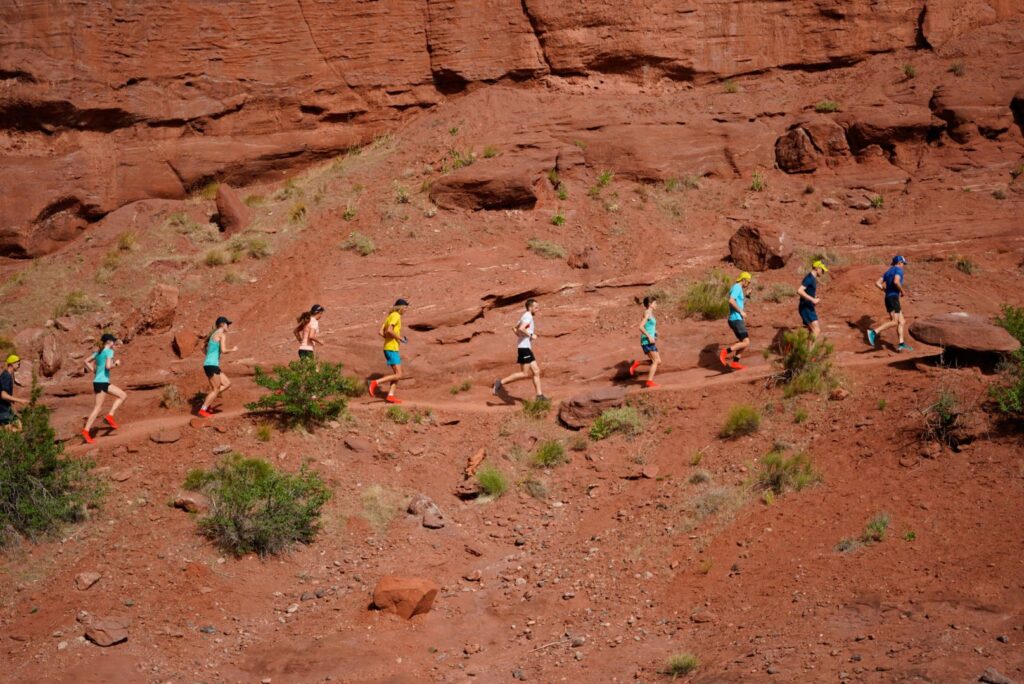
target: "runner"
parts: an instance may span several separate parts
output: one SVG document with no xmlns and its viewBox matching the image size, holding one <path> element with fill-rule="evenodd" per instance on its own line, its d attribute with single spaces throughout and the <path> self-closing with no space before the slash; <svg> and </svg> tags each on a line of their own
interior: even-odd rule
<svg viewBox="0 0 1024 684">
<path fill-rule="evenodd" d="M 0 429 L 17 431 L 19 424 L 18 418 L 13 409 L 13 403 L 30 404 L 28 400 L 20 399 L 14 396 L 14 375 L 20 366 L 21 360 L 15 353 L 7 357 L 4 370 L 0 375 Z"/>
<path fill-rule="evenodd" d="M 506 385 L 527 378 L 532 378 L 537 400 L 547 400 L 542 391 L 541 384 L 540 369 L 532 349 L 532 341 L 537 339 L 534 317 L 539 305 L 535 299 L 528 299 L 525 305 L 526 310 L 513 329 L 518 338 L 517 349 L 517 362 L 521 367 L 521 371 L 512 374 L 505 378 L 495 380 L 492 393 L 496 395 L 504 391 Z"/>
<path fill-rule="evenodd" d="M 90 444 L 94 443 L 91 433 L 92 426 L 101 413 L 105 395 L 109 394 L 116 397 L 109 412 L 104 419 L 111 429 L 115 430 L 119 427 L 114 418 L 114 414 L 127 397 L 126 393 L 115 385 L 111 384 L 109 372 L 113 368 L 120 365 L 120 360 L 114 360 L 114 346 L 118 339 L 112 334 L 106 333 L 101 336 L 101 348 L 86 361 L 86 367 L 90 372 L 95 371 L 93 386 L 95 398 L 94 408 L 88 418 L 82 433 L 86 442 Z"/>
<path fill-rule="evenodd" d="M 901 298 L 906 292 L 904 288 L 904 269 L 908 262 L 902 255 L 893 256 L 890 268 L 876 281 L 876 287 L 885 293 L 884 300 L 886 309 L 891 319 L 876 328 L 870 328 L 867 332 L 868 343 L 873 347 L 877 345 L 878 337 L 882 332 L 893 326 L 897 327 L 899 342 L 897 351 L 912 351 L 912 347 L 906 344 L 904 336 L 905 326 L 905 320 L 901 305 Z"/>
<path fill-rule="evenodd" d="M 370 381 L 368 386 L 368 390 L 371 397 L 375 397 L 379 385 L 390 381 L 390 387 L 385 399 L 388 403 L 397 404 L 403 403 L 395 395 L 395 391 L 402 376 L 400 345 L 408 342 L 407 338 L 401 334 L 401 316 L 409 305 L 406 300 L 401 298 L 397 300 L 381 326 L 379 333 L 385 340 L 383 347 L 386 362 L 392 373 Z"/>
<path fill-rule="evenodd" d="M 643 302 L 645 314 L 640 326 L 640 341 L 642 350 L 648 358 L 650 365 L 645 386 L 649 388 L 659 387 L 653 380 L 661 361 L 659 352 L 656 345 L 657 337 L 655 311 L 658 300 L 654 297 L 644 297 Z M 635 376 L 637 369 L 644 360 L 634 360 L 629 369 L 630 376 Z"/>
<path fill-rule="evenodd" d="M 816 296 L 818 281 L 822 274 L 828 273 L 828 269 L 820 259 L 812 263 L 810 272 L 804 278 L 798 290 L 799 299 L 798 312 L 803 323 L 809 331 L 811 345 L 820 334 L 820 326 L 816 310 L 816 306 L 821 300 Z"/>
<path fill-rule="evenodd" d="M 748 292 L 751 281 L 751 274 L 747 272 L 741 272 L 729 291 L 729 299 L 730 313 L 728 319 L 728 325 L 738 340 L 736 344 L 727 347 L 720 352 L 719 357 L 722 365 L 735 370 L 742 370 L 747 368 L 740 364 L 740 352 L 749 347 L 749 334 L 746 327 L 745 306 L 745 297 Z M 730 355 L 733 357 L 731 361 L 727 360 Z"/>
<path fill-rule="evenodd" d="M 315 345 L 324 345 L 318 336 L 319 332 L 319 320 L 325 310 L 320 304 L 314 304 L 308 312 L 304 312 L 297 318 L 297 325 L 293 332 L 296 338 L 300 343 L 298 354 L 300 359 L 313 358 Z"/>
<path fill-rule="evenodd" d="M 208 336 L 206 343 L 206 354 L 203 367 L 211 388 L 198 412 L 199 417 L 208 418 L 214 416 L 210 409 L 214 401 L 230 388 L 232 383 L 220 367 L 220 358 L 222 353 L 230 353 L 238 351 L 237 347 L 227 348 L 226 335 L 228 328 L 232 323 L 227 317 L 221 316 L 216 319 L 214 331 Z"/>
</svg>

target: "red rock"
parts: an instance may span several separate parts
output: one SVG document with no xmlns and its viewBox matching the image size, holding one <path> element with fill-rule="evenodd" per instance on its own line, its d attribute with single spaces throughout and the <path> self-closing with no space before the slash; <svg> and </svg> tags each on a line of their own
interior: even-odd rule
<svg viewBox="0 0 1024 684">
<path fill-rule="evenodd" d="M 438 585 L 431 581 L 416 577 L 385 576 L 379 580 L 373 592 L 373 605 L 378 609 L 395 613 L 405 619 L 430 611 L 439 589 Z"/>
<path fill-rule="evenodd" d="M 660 470 L 658 466 L 654 465 L 646 465 L 641 470 L 641 476 L 646 479 L 656 479 L 658 475 Z"/>
<path fill-rule="evenodd" d="M 57 336 L 51 333 L 46 335 L 43 339 L 40 360 L 40 371 L 46 377 L 53 377 L 61 369 L 62 363 L 62 358 L 59 350 Z"/>
<path fill-rule="evenodd" d="M 129 618 L 112 616 L 103 618 L 89 618 L 85 631 L 85 637 L 97 645 L 103 647 L 108 647 L 126 641 L 129 636 L 128 629 L 131 623 Z"/>
<path fill-rule="evenodd" d="M 486 455 L 486 449 L 481 446 L 467 461 L 463 474 L 466 479 L 473 477 Z"/>
<path fill-rule="evenodd" d="M 626 389 L 622 387 L 606 387 L 576 395 L 562 402 L 559 408 L 559 420 L 568 428 L 578 430 L 587 426 L 607 409 L 620 407 L 624 405 L 626 396 Z"/>
<path fill-rule="evenodd" d="M 233 189 L 227 183 L 219 183 L 216 196 L 217 220 L 220 227 L 225 236 L 231 236 L 247 229 L 252 221 L 252 212 L 241 200 Z"/>
<path fill-rule="evenodd" d="M 169 444 L 179 441 L 181 437 L 181 431 L 174 429 L 165 429 L 151 434 L 149 438 L 153 442 L 157 444 Z"/>
<path fill-rule="evenodd" d="M 373 444 L 367 439 L 359 435 L 347 435 L 343 441 L 344 445 L 350 450 L 359 454 L 368 454 L 375 451 Z"/>
<path fill-rule="evenodd" d="M 441 208 L 452 209 L 532 209 L 537 201 L 536 185 L 540 179 L 540 169 L 531 169 L 526 166 L 500 167 L 493 164 L 477 163 L 454 172 L 433 183 L 430 189 L 430 199 Z"/>
<path fill-rule="evenodd" d="M 195 333 L 188 331 L 179 331 L 174 334 L 172 342 L 172 347 L 178 358 L 185 358 L 193 353 L 199 341 L 199 337 Z"/>
<path fill-rule="evenodd" d="M 776 141 L 775 148 L 776 162 L 780 169 L 788 173 L 803 173 L 815 171 L 818 167 L 817 152 L 812 143 L 810 137 L 804 129 L 799 125 L 792 128 Z"/>
<path fill-rule="evenodd" d="M 829 399 L 833 401 L 841 401 L 846 399 L 850 395 L 849 391 L 845 389 L 840 387 L 832 390 L 829 395 Z"/>
<path fill-rule="evenodd" d="M 206 495 L 196 492 L 184 491 L 186 492 L 180 492 L 176 495 L 173 503 L 174 507 L 178 508 L 190 513 L 207 513 L 210 509 L 211 503 L 210 499 Z"/>
<path fill-rule="evenodd" d="M 588 269 L 596 267 L 596 249 L 589 245 L 572 253 L 567 260 L 568 265 L 572 268 L 579 269 Z"/>
<path fill-rule="evenodd" d="M 1010 107 L 1014 92 L 1002 83 L 994 84 L 986 80 L 960 78 L 948 83 L 937 86 L 928 105 L 935 115 L 947 123 L 952 137 L 959 142 L 967 142 L 976 132 L 988 138 L 996 138 L 1007 132 L 1013 124 L 1013 113 Z"/>
<path fill-rule="evenodd" d="M 75 585 L 78 590 L 84 591 L 90 588 L 100 580 L 102 576 L 101 573 L 95 572 L 82 572 L 75 576 Z"/>
<path fill-rule="evenodd" d="M 212 426 L 209 421 L 205 419 L 197 417 L 192 417 L 189 421 L 189 426 L 194 429 L 202 429 L 207 428 Z"/>
<path fill-rule="evenodd" d="M 909 332 L 916 340 L 933 346 L 948 347 L 978 352 L 1011 353 L 1020 348 L 1020 343 L 1003 328 L 992 323 L 981 316 L 960 312 L 935 315 L 914 321 L 909 328 Z"/>
<path fill-rule="evenodd" d="M 729 240 L 730 255 L 738 268 L 748 271 L 761 271 L 782 268 L 793 254 L 793 242 L 783 230 L 758 224 L 748 224 L 741 227 Z"/>
</svg>

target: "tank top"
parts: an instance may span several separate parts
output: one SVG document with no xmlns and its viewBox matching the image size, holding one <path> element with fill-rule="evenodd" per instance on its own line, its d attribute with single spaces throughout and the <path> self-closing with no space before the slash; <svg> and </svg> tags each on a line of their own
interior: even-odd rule
<svg viewBox="0 0 1024 684">
<path fill-rule="evenodd" d="M 216 331 L 210 335 L 207 345 L 207 351 L 204 363 L 204 366 L 212 366 L 219 367 L 220 354 L 221 350 L 221 345 L 219 341 L 213 339 L 213 335 Z"/>
<path fill-rule="evenodd" d="M 644 325 L 645 334 L 641 334 L 641 344 L 653 344 L 656 339 L 656 318 L 652 316 L 645 320 Z"/>
</svg>

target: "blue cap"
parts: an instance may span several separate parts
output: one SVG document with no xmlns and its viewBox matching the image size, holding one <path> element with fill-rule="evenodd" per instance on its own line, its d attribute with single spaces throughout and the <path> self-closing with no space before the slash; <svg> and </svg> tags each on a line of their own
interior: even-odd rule
<svg viewBox="0 0 1024 684">
<path fill-rule="evenodd" d="M 408 306 L 409 302 L 403 298 L 399 298 L 401 299 L 396 300 L 394 306 Z"/>
<path fill-rule="evenodd" d="M 904 264 L 908 263 L 905 257 L 901 255 L 895 255 L 892 260 L 892 265 L 900 264 Z"/>
</svg>

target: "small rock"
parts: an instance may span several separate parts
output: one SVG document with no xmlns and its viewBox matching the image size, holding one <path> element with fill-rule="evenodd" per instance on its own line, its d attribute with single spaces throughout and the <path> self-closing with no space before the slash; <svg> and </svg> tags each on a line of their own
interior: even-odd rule
<svg viewBox="0 0 1024 684">
<path fill-rule="evenodd" d="M 463 579 L 469 582 L 477 582 L 481 581 L 482 577 L 481 571 L 477 569 L 467 573 L 463 574 Z"/>
<path fill-rule="evenodd" d="M 642 468 L 641 473 L 641 477 L 648 479 L 656 479 L 658 475 L 659 471 L 659 467 L 655 465 L 649 465 Z"/>
<path fill-rule="evenodd" d="M 75 583 L 77 590 L 84 591 L 90 588 L 100 580 L 102 576 L 101 573 L 95 572 L 81 572 L 75 578 Z"/>
<path fill-rule="evenodd" d="M 184 510 L 191 513 L 207 513 L 210 509 L 211 503 L 209 497 L 197 492 L 179 492 L 175 498 L 173 503 L 174 507 Z"/>
<path fill-rule="evenodd" d="M 299 599 L 302 601 L 307 601 L 312 600 L 316 598 L 315 594 L 311 592 L 304 592 Z"/>
<path fill-rule="evenodd" d="M 519 681 L 526 681 L 527 677 L 526 673 L 522 669 L 517 669 L 512 671 L 512 677 Z"/>
<path fill-rule="evenodd" d="M 174 429 L 168 429 L 164 430 L 161 430 L 150 435 L 150 440 L 155 443 L 160 444 L 167 444 L 174 443 L 180 440 L 181 436 L 181 431 Z"/>
<path fill-rule="evenodd" d="M 829 396 L 829 399 L 833 401 L 841 401 L 846 399 L 850 395 L 849 391 L 845 389 L 840 387 L 833 390 L 832 391 Z"/>
<path fill-rule="evenodd" d="M 572 637 L 571 644 L 572 648 L 578 648 L 583 646 L 586 642 L 586 638 L 582 636 Z"/>
<path fill-rule="evenodd" d="M 773 665 L 767 667 L 767 673 L 771 675 L 777 674 L 781 671 L 780 670 L 779 668 Z"/>
<path fill-rule="evenodd" d="M 571 591 L 567 591 L 562 594 L 562 599 L 565 600 L 570 600 L 575 597 L 575 593 Z"/>
<path fill-rule="evenodd" d="M 121 482 L 127 481 L 131 477 L 132 473 L 132 469 L 124 469 L 111 473 L 110 477 L 112 481 Z"/>
<path fill-rule="evenodd" d="M 205 634 L 213 634 L 217 633 L 217 629 L 212 626 L 208 625 L 200 628 L 199 631 Z"/>
<path fill-rule="evenodd" d="M 476 643 L 468 644 L 464 647 L 464 653 L 467 655 L 472 655 L 480 652 L 482 649 L 481 645 Z"/>
<path fill-rule="evenodd" d="M 229 453 L 232 451 L 231 445 L 220 445 L 212 449 L 213 455 L 221 455 Z"/>
<path fill-rule="evenodd" d="M 822 201 L 822 205 L 827 208 L 832 209 L 836 209 L 841 206 L 841 202 L 837 198 L 833 197 L 825 197 Z"/>
<path fill-rule="evenodd" d="M 524 546 L 526 544 L 526 540 L 524 538 L 520 537 L 516 539 L 515 538 L 514 544 L 515 546 L 520 547 Z"/>
<path fill-rule="evenodd" d="M 288 614 L 292 614 L 296 612 L 299 608 L 299 606 L 297 603 L 293 603 L 288 606 L 286 610 L 287 615 Z"/>
<path fill-rule="evenodd" d="M 201 429 L 206 428 L 211 426 L 210 422 L 202 418 L 194 417 L 189 420 L 189 426 L 194 429 Z"/>
<path fill-rule="evenodd" d="M 1009 643 L 1009 639 L 1008 636 L 1004 635 L 1001 635 L 997 636 L 996 640 L 1004 644 Z"/>
<path fill-rule="evenodd" d="M 87 615 L 86 622 L 85 638 L 101 647 L 108 647 L 126 641 L 129 635 L 128 630 L 130 623 L 129 618 L 119 617 L 93 618 Z"/>
<path fill-rule="evenodd" d="M 691 619 L 693 622 L 701 624 L 706 623 L 712 623 L 717 622 L 717 615 L 711 611 L 706 609 L 699 609 L 691 615 Z"/>
<path fill-rule="evenodd" d="M 977 680 L 986 684 L 1015 684 L 1013 680 L 1004 675 L 996 669 L 988 667 Z"/>
<path fill-rule="evenodd" d="M 374 451 L 373 445 L 364 437 L 357 435 L 349 435 L 344 438 L 343 442 L 346 448 L 356 453 L 369 453 Z"/>
<path fill-rule="evenodd" d="M 416 577 L 385 576 L 379 580 L 373 592 L 373 605 L 379 609 L 393 612 L 405 619 L 409 619 L 416 615 L 429 612 L 440 588 L 432 581 Z"/>
</svg>

